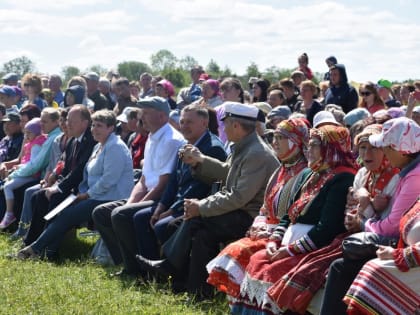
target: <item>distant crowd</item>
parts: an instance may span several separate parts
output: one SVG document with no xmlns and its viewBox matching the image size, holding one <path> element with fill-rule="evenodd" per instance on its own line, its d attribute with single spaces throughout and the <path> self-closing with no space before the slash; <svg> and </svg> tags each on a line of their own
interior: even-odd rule
<svg viewBox="0 0 420 315">
<path fill-rule="evenodd" d="M 176 91 L 172 83 L 161 75 L 139 74 L 139 81 L 130 81 L 112 70 L 103 77 L 94 72 L 72 77 L 64 88 L 60 75 L 6 74 L 0 87 L 0 230 L 11 233 L 10 238 L 23 244 L 22 249 L 8 256 L 18 259 L 58 259 L 60 246 L 68 231 L 84 226 L 99 233 L 100 237 L 92 252 L 93 259 L 101 265 L 121 265 L 122 269 L 110 276 L 169 280 L 175 293 L 186 292 L 197 301 L 210 298 L 218 291 L 226 293 L 232 314 L 416 314 L 420 309 L 420 82 L 397 84 L 380 78 L 353 86 L 348 82 L 345 66 L 332 55 L 325 60 L 328 69 L 319 85 L 314 83 L 307 53 L 303 53 L 290 77 L 273 83 L 262 77 L 250 77 L 246 88 L 236 77 L 212 78 L 198 65 L 191 69 L 191 84 Z"/>
</svg>

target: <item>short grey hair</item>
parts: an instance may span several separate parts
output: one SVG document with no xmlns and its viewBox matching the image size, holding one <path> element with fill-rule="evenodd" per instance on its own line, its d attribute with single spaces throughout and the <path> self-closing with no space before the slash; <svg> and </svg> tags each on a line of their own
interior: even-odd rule
<svg viewBox="0 0 420 315">
<path fill-rule="evenodd" d="M 92 119 L 92 121 L 96 121 L 101 122 L 107 125 L 108 127 L 113 126 L 115 127 L 117 122 L 116 115 L 113 111 L 105 109 L 101 110 L 100 110 L 93 113 L 91 117 Z"/>
<path fill-rule="evenodd" d="M 99 85 L 106 87 L 108 89 L 112 88 L 111 87 L 111 84 L 109 80 L 107 78 L 103 77 L 102 76 L 99 80 Z"/>
</svg>

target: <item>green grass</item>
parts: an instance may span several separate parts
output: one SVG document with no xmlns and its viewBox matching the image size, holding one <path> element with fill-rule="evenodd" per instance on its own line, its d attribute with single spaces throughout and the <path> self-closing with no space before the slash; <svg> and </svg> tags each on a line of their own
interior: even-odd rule
<svg viewBox="0 0 420 315">
<path fill-rule="evenodd" d="M 96 238 L 92 237 L 70 239 L 63 244 L 62 257 L 59 261 L 54 263 L 45 261 L 23 261 L 7 258 L 8 254 L 17 252 L 20 246 L 19 242 L 9 241 L 9 233 L 0 233 L 0 314 L 163 314 L 228 314 L 229 310 L 224 296 L 219 296 L 211 301 L 191 304 L 185 303 L 187 295 L 175 295 L 171 292 L 169 284 L 155 283 L 141 283 L 133 279 L 117 279 L 108 277 L 110 273 L 119 269 L 117 267 L 105 268 L 96 264 L 88 257 Z"/>
</svg>

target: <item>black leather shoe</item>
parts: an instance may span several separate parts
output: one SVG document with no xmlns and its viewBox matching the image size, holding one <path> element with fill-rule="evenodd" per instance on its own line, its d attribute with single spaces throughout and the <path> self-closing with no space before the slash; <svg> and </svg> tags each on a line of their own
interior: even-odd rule
<svg viewBox="0 0 420 315">
<path fill-rule="evenodd" d="M 159 260 L 150 260 L 140 255 L 136 255 L 136 260 L 142 269 L 151 273 L 160 275 L 166 278 L 174 274 L 174 267 L 169 263 L 167 259 Z"/>
</svg>

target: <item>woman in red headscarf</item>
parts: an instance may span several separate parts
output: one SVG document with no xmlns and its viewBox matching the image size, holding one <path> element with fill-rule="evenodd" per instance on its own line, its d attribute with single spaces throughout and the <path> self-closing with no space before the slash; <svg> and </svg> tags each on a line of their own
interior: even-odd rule
<svg viewBox="0 0 420 315">
<path fill-rule="evenodd" d="M 272 299 L 277 293 L 274 289 L 277 282 L 289 271 L 310 253 L 326 246 L 338 235 L 345 232 L 344 221 L 344 214 L 347 191 L 352 184 L 356 170 L 356 166 L 350 152 L 350 136 L 348 131 L 345 127 L 326 125 L 310 131 L 309 147 L 307 156 L 308 164 L 312 171 L 303 184 L 298 198 L 288 209 L 272 235 L 265 249 L 259 251 L 252 256 L 246 270 L 245 276 L 241 286 L 239 298 L 233 303 L 232 314 L 242 314 L 252 310 L 254 314 L 279 314 L 285 310 Z"/>
<path fill-rule="evenodd" d="M 266 188 L 265 199 L 260 211 L 260 215 L 256 217 L 246 237 L 228 245 L 222 252 L 207 265 L 209 273 L 208 283 L 214 286 L 219 290 L 233 297 L 237 297 L 239 293 L 240 285 L 243 279 L 246 267 L 252 254 L 262 249 L 264 249 L 274 228 L 293 201 L 293 197 L 298 191 L 300 179 L 305 173 L 307 162 L 303 152 L 309 138 L 309 124 L 307 119 L 293 119 L 285 120 L 278 124 L 273 136 L 272 146 L 282 164 L 276 172 L 272 176 Z"/>
</svg>

